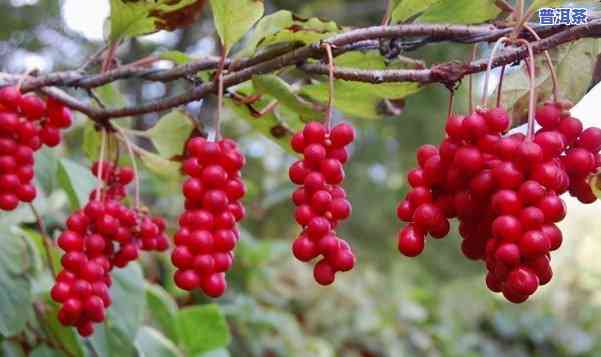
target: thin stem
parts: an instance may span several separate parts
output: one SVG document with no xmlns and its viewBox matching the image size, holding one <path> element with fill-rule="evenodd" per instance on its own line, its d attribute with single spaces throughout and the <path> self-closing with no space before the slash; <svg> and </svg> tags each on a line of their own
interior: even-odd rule
<svg viewBox="0 0 601 357">
<path fill-rule="evenodd" d="M 473 112 L 473 74 L 470 74 L 468 79 L 469 105 L 469 113 Z M 470 59 L 470 63 L 474 62 L 476 57 L 479 45 L 478 44 L 474 44 L 472 48 Z"/>
<path fill-rule="evenodd" d="M 529 67 L 529 74 L 530 78 L 529 85 L 529 98 L 528 119 L 527 139 L 531 140 L 533 139 L 534 131 L 534 116 L 536 100 L 535 101 L 536 96 L 535 89 L 536 91 L 535 80 L 535 67 L 534 60 L 535 62 L 534 53 L 531 44 L 525 40 L 521 39 L 516 42 L 524 44 L 527 47 L 530 58 L 527 62 Z"/>
<path fill-rule="evenodd" d="M 554 102 L 558 102 L 559 98 L 559 82 L 556 70 L 550 55 L 549 51 L 546 50 L 543 52 L 545 57 L 552 80 L 552 89 Z M 526 24 L 525 23 L 524 28 L 531 33 L 536 40 L 540 42 L 541 38 L 538 34 L 533 28 Z"/>
<path fill-rule="evenodd" d="M 223 76 L 224 67 L 227 54 L 225 49 L 226 48 L 222 47 L 221 52 L 221 56 L 218 70 L 217 74 L 218 90 L 218 105 L 217 110 L 214 121 L 215 141 L 221 140 L 221 130 L 220 125 L 223 106 L 224 85 Z"/>
<path fill-rule="evenodd" d="M 119 136 L 126 146 L 132 163 L 132 167 L 134 171 L 135 183 L 135 204 L 136 210 L 139 210 L 141 206 L 140 201 L 140 183 L 139 172 L 133 148 L 131 143 L 129 139 L 123 131 L 118 127 Z"/>
<path fill-rule="evenodd" d="M 392 0 L 387 0 L 386 3 L 386 11 L 384 16 L 381 22 L 381 25 L 384 26 L 388 25 L 392 11 Z"/>
<path fill-rule="evenodd" d="M 334 78 L 335 65 L 332 52 L 332 47 L 330 43 L 324 42 L 322 45 L 326 52 L 327 56 L 329 73 L 329 79 L 328 108 L 326 114 L 326 123 L 328 130 L 331 130 L 331 125 L 333 114 L 333 109 L 335 104 L 334 93 L 335 89 L 334 82 L 335 76 Z"/>
<path fill-rule="evenodd" d="M 502 36 L 495 44 L 491 52 L 487 66 L 483 88 L 481 100 L 481 107 L 485 107 L 487 95 L 488 95 L 488 89 L 492 65 L 495 58 L 495 55 L 498 50 L 500 46 L 503 42 L 508 41 L 508 38 Z"/>
<path fill-rule="evenodd" d="M 106 145 L 107 134 L 105 129 L 103 127 L 101 135 L 101 144 L 99 156 L 98 167 L 98 181 L 96 191 L 96 200 L 101 201 L 101 189 L 104 183 L 103 176 L 103 172 L 104 160 Z"/>
<path fill-rule="evenodd" d="M 119 41 L 115 41 L 117 42 L 111 42 L 110 46 L 108 47 L 108 51 L 105 58 L 104 59 L 101 69 L 101 73 L 104 73 L 110 70 L 112 66 L 112 62 L 114 58 L 117 49 L 119 45 Z"/>
<path fill-rule="evenodd" d="M 448 91 L 450 92 L 448 106 L 448 111 L 447 118 L 451 117 L 453 110 L 454 103 L 455 91 L 453 90 Z"/>
<path fill-rule="evenodd" d="M 42 236 L 42 240 L 49 267 L 53 277 L 56 279 L 57 275 L 57 272 L 52 260 L 51 249 L 53 242 L 48 233 L 42 218 L 38 211 L 33 204 L 34 203 L 29 203 L 30 208 L 36 219 L 39 231 Z"/>
<path fill-rule="evenodd" d="M 497 95 L 496 106 L 497 108 L 500 107 L 501 98 L 502 94 L 502 89 L 504 76 L 506 68 L 506 64 L 501 67 L 501 71 L 499 81 L 497 88 Z"/>
</svg>

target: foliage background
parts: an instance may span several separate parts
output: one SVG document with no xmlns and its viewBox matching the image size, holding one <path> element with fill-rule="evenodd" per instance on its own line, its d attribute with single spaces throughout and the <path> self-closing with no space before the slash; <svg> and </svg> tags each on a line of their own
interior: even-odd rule
<svg viewBox="0 0 601 357">
<path fill-rule="evenodd" d="M 225 134 L 239 140 L 250 162 L 244 173 L 250 191 L 245 200 L 249 215 L 243 223 L 243 237 L 237 250 L 235 267 L 229 275 L 230 289 L 224 297 L 212 302 L 197 294 L 190 296 L 173 287 L 168 256 L 145 255 L 140 264 L 119 272 L 109 322 L 89 341 L 81 340 L 69 330 L 59 327 L 52 314 L 55 307 L 47 303 L 50 280 L 33 219 L 26 208 L 0 217 L 2 231 L 0 257 L 0 328 L 3 356 L 33 356 L 91 355 L 89 344 L 102 356 L 329 356 L 601 356 L 600 246 L 599 204 L 588 207 L 573 205 L 563 226 L 565 245 L 553 257 L 554 280 L 527 303 L 515 307 L 485 289 L 481 264 L 468 261 L 459 253 L 459 237 L 454 233 L 443 241 L 430 241 L 425 254 L 416 259 L 401 258 L 394 244 L 399 225 L 394 213 L 397 202 L 406 191 L 405 172 L 415 164 L 414 151 L 420 144 L 440 141 L 447 108 L 448 90 L 435 84 L 405 99 L 402 114 L 373 120 L 350 118 L 337 113 L 336 120 L 351 120 L 358 130 L 345 185 L 353 203 L 353 216 L 340 229 L 341 236 L 350 241 L 359 257 L 355 271 L 338 275 L 335 285 L 325 288 L 315 285 L 309 266 L 293 260 L 288 247 L 298 230 L 293 221 L 287 167 L 294 159 L 275 143 L 254 130 L 234 112 L 226 110 Z M 66 27 L 59 0 L 0 0 L 0 69 L 20 73 L 34 63 L 46 71 L 75 68 L 102 44 Z M 38 182 L 47 195 L 36 202 L 53 236 L 57 236 L 70 209 L 64 181 L 77 181 L 56 174 L 71 161 L 89 165 L 82 144 L 87 124 L 83 117 L 67 132 L 64 146 L 42 152 L 37 166 Z M 171 33 L 129 40 L 119 51 L 119 57 L 126 63 L 163 49 L 175 49 L 197 56 L 216 54 L 217 40 L 208 8 L 193 26 Z M 386 8 L 385 1 L 319 1 L 265 0 L 266 13 L 285 8 L 301 15 L 325 17 L 343 25 L 362 26 L 379 23 Z M 182 208 L 177 182 L 143 171 L 143 197 L 149 208 L 168 217 L 171 231 Z M 469 57 L 469 46 L 440 44 L 406 54 L 430 64 Z M 182 88 L 131 81 L 119 88 L 131 102 L 163 96 Z M 192 117 L 204 124 L 210 122 L 215 110 L 214 98 L 186 107 Z M 147 115 L 136 119 L 136 130 L 152 127 L 159 115 Z M 464 82 L 457 92 L 456 111 L 465 111 L 467 100 Z M 575 71 L 582 62 L 566 62 L 566 71 Z M 573 84 L 586 89 L 591 76 Z M 118 88 L 105 88 L 105 96 L 118 94 Z M 586 46 L 588 56 L 594 59 L 597 53 Z"/>
</svg>

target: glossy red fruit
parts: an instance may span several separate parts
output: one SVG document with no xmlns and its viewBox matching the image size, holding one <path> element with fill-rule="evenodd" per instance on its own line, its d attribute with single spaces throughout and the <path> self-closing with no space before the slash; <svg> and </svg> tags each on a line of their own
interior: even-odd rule
<svg viewBox="0 0 601 357">
<path fill-rule="evenodd" d="M 589 127 L 582 132 L 576 144 L 577 147 L 581 147 L 591 152 L 596 153 L 601 149 L 601 129 L 594 127 Z"/>
<path fill-rule="evenodd" d="M 321 285 L 327 286 L 333 283 L 335 279 L 335 275 L 336 271 L 335 271 L 334 267 L 325 260 L 321 260 L 315 265 L 313 273 L 314 273 L 314 280 Z"/>
<path fill-rule="evenodd" d="M 425 244 L 425 236 L 423 232 L 418 228 L 413 225 L 409 224 L 402 229 L 399 234 L 398 239 L 398 248 L 401 253 L 406 256 L 410 257 L 414 257 L 420 254 L 424 250 Z"/>
<path fill-rule="evenodd" d="M 537 108 L 535 115 L 535 120 L 545 129 L 555 129 L 560 124 L 561 118 L 561 110 L 557 105 L 553 104 L 546 104 Z"/>
</svg>

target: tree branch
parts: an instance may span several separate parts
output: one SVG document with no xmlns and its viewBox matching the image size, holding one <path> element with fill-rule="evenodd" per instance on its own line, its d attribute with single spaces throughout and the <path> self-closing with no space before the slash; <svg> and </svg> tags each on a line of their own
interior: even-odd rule
<svg viewBox="0 0 601 357">
<path fill-rule="evenodd" d="M 86 114 L 99 123 L 106 124 L 106 120 L 166 110 L 198 100 L 216 92 L 215 82 L 201 84 L 182 94 L 137 105 L 118 108 L 99 108 L 83 102 L 52 86 L 90 89 L 122 79 L 138 78 L 144 80 L 165 82 L 188 77 L 199 71 L 217 69 L 219 58 L 208 57 L 166 70 L 140 68 L 133 66 L 125 66 L 101 74 L 87 75 L 79 71 L 56 72 L 23 81 L 22 88 L 26 90 L 41 90 L 72 108 Z M 392 26 L 378 26 L 356 29 L 337 35 L 325 40 L 335 48 L 335 56 L 349 51 L 378 48 L 382 39 L 399 40 L 403 49 L 414 49 L 430 43 L 446 41 L 462 43 L 491 42 L 510 33 L 513 29 L 484 25 L 472 26 L 437 24 L 403 24 Z M 270 73 L 289 66 L 297 66 L 310 73 L 323 74 L 324 66 L 317 64 L 307 64 L 308 59 L 322 59 L 323 53 L 318 43 L 301 47 L 287 45 L 267 50 L 249 59 L 227 60 L 224 67 L 229 71 L 223 78 L 225 88 L 247 81 L 255 75 Z M 482 60 L 467 64 L 453 62 L 436 65 L 429 69 L 379 71 L 338 68 L 335 74 L 336 78 L 374 83 L 404 81 L 454 83 L 467 74 L 483 71 L 487 66 Z M 580 38 L 601 36 L 601 19 L 594 19 L 587 24 L 571 27 L 562 26 L 538 27 L 537 31 L 544 40 L 533 42 L 534 51 L 539 52 Z M 504 65 L 525 58 L 525 50 L 513 50 L 501 55 L 492 62 L 494 66 Z M 0 84 L 15 84 L 22 76 L 0 73 Z M 531 39 L 529 33 L 523 33 L 521 37 Z M 406 40 L 412 37 L 418 39 L 411 41 Z"/>
</svg>

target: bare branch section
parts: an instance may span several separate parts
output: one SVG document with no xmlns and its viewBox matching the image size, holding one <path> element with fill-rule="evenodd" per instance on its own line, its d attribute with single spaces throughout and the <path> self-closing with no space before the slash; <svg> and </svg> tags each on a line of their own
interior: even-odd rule
<svg viewBox="0 0 601 357">
<path fill-rule="evenodd" d="M 217 69 L 219 58 L 207 57 L 171 69 L 163 70 L 126 66 L 100 74 L 91 75 L 76 71 L 50 73 L 23 81 L 22 88 L 26 90 L 42 90 L 45 94 L 54 97 L 73 109 L 83 112 L 99 123 L 112 119 L 166 110 L 198 100 L 217 92 L 216 83 L 212 82 L 197 86 L 180 95 L 128 107 L 101 109 L 79 100 L 54 87 L 91 89 L 119 80 L 135 78 L 151 81 L 167 82 L 188 77 L 200 71 Z M 435 24 L 403 24 L 392 26 L 377 26 L 352 30 L 324 40 L 335 48 L 335 56 L 350 51 L 369 49 L 379 49 L 381 40 L 399 41 L 403 49 L 410 50 L 432 43 L 447 41 L 461 43 L 491 42 L 510 33 L 512 28 L 499 28 L 491 25 L 473 26 Z M 327 74 L 327 66 L 307 63 L 309 59 L 322 59 L 323 53 L 318 43 L 300 47 L 288 45 L 267 50 L 251 58 L 233 61 L 229 60 L 225 63 L 228 73 L 222 80 L 225 88 L 247 81 L 255 75 L 270 73 L 289 66 L 297 66 L 309 74 Z M 435 65 L 428 69 L 406 70 L 362 70 L 346 68 L 336 68 L 335 77 L 340 79 L 374 83 L 410 81 L 424 83 L 438 82 L 448 84 L 456 82 L 468 74 L 484 71 L 487 65 L 483 60 L 470 63 L 460 63 L 452 62 Z M 536 53 L 585 37 L 601 37 L 601 19 L 595 19 L 585 25 L 570 27 L 560 26 L 536 28 L 543 40 L 531 42 Z M 493 66 L 505 65 L 525 58 L 527 54 L 524 49 L 509 50 L 495 58 Z M 0 73 L 0 85 L 14 83 L 21 79 L 20 75 Z M 527 32 L 522 37 L 532 40 Z"/>
</svg>

